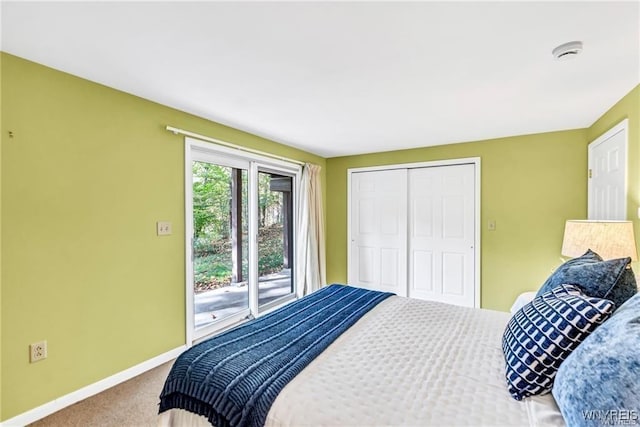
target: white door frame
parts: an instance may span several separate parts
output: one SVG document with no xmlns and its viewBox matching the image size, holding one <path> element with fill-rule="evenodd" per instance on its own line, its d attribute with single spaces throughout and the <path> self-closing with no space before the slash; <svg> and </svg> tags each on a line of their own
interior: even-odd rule
<svg viewBox="0 0 640 427">
<path fill-rule="evenodd" d="M 628 166 L 629 162 L 628 137 L 628 118 L 625 118 L 617 124 L 597 138 L 588 145 L 588 168 L 589 172 L 593 169 L 592 160 L 592 152 L 596 146 L 600 145 L 619 133 L 623 131 L 624 139 L 624 149 L 625 161 L 624 165 L 625 171 L 623 206 L 624 206 L 624 218 L 627 218 L 627 210 L 628 206 L 627 202 L 628 194 Z M 593 210 L 592 184 L 592 180 L 589 176 L 588 181 L 588 205 L 587 218 L 591 218 Z"/>
<path fill-rule="evenodd" d="M 475 282 L 474 299 L 474 307 L 480 308 L 481 288 L 480 284 L 481 276 L 481 220 L 481 161 L 480 157 L 471 157 L 467 158 L 463 158 L 421 162 L 413 163 L 406 163 L 378 166 L 355 168 L 349 168 L 347 171 L 347 277 L 349 282 L 352 273 L 350 269 L 352 253 L 351 246 L 351 221 L 352 217 L 351 206 L 351 196 L 352 174 L 360 172 L 392 170 L 393 169 L 410 169 L 430 167 L 449 166 L 468 164 L 473 164 L 475 167 L 475 176 L 474 207 L 475 217 L 474 222 L 475 228 L 474 241 L 474 278 Z"/>
<path fill-rule="evenodd" d="M 185 136 L 185 145 L 185 262 L 186 322 L 185 343 L 187 347 L 191 347 L 194 343 L 212 334 L 217 333 L 243 320 L 248 313 L 258 317 L 268 313 L 276 308 L 278 304 L 282 304 L 296 298 L 297 292 L 297 279 L 292 275 L 293 292 L 291 297 L 284 297 L 264 306 L 262 310 L 258 310 L 258 277 L 257 254 L 258 217 L 257 186 L 258 170 L 272 170 L 292 176 L 294 188 L 294 215 L 293 219 L 294 229 L 294 255 L 298 228 L 298 194 L 302 170 L 302 165 L 224 146 L 201 140 L 195 137 Z M 224 158 L 223 164 L 233 165 L 234 159 L 239 167 L 248 168 L 249 194 L 249 238 L 255 243 L 249 245 L 249 276 L 250 280 L 249 299 L 250 303 L 248 308 L 239 313 L 216 322 L 196 332 L 194 322 L 193 263 L 193 244 L 192 240 L 194 223 L 193 218 L 193 196 L 192 163 L 194 159 L 208 158 L 213 163 L 217 163 L 219 158 Z M 297 262 L 294 258 L 294 269 Z"/>
</svg>

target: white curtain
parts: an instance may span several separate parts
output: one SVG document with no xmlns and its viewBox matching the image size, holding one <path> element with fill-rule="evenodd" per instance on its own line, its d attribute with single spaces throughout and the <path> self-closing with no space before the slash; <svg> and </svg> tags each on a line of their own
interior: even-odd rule
<svg viewBox="0 0 640 427">
<path fill-rule="evenodd" d="M 326 284 L 325 238 L 324 233 L 324 223 L 320 174 L 321 166 L 306 163 L 303 168 L 298 201 L 298 214 L 299 222 L 297 239 L 296 276 L 298 297 L 304 296 L 318 289 Z"/>
</svg>

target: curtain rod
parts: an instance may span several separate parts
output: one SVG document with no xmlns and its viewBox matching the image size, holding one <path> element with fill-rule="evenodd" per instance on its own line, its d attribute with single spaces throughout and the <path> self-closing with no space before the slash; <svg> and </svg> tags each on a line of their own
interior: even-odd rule
<svg viewBox="0 0 640 427">
<path fill-rule="evenodd" d="M 285 161 L 301 165 L 305 165 L 305 162 L 300 161 L 282 156 L 276 155 L 262 151 L 241 146 L 221 140 L 213 138 L 207 136 L 184 130 L 167 125 L 166 130 L 176 134 L 180 134 L 220 145 L 239 150 L 271 158 Z"/>
</svg>

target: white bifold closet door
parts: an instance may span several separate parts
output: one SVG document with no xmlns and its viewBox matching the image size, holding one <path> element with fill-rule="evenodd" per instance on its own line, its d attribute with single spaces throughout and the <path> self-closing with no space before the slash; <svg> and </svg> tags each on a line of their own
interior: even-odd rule
<svg viewBox="0 0 640 427">
<path fill-rule="evenodd" d="M 349 281 L 352 285 L 385 291 L 390 291 L 402 296 L 433 300 L 471 307 L 475 306 L 475 164 L 459 164 L 457 165 L 376 171 L 356 172 L 352 174 L 350 200 L 351 213 L 350 238 Z"/>
<path fill-rule="evenodd" d="M 408 225 L 409 243 L 409 297 L 432 300 L 473 307 L 475 291 L 475 208 L 474 204 L 475 178 L 474 165 L 470 164 L 414 169 L 409 171 L 409 221 Z"/>
<path fill-rule="evenodd" d="M 361 287 L 395 293 L 402 296 L 407 296 L 407 250 L 407 169 L 357 173 L 352 174 L 351 189 L 351 249 L 350 284 Z"/>
</svg>

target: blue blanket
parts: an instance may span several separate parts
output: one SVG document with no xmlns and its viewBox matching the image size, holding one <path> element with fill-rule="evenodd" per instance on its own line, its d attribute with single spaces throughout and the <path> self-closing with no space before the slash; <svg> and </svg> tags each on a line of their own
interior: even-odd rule
<svg viewBox="0 0 640 427">
<path fill-rule="evenodd" d="M 338 337 L 372 308 L 392 294 L 367 290 L 340 285 L 331 285 L 304 297 L 275 311 L 192 347 L 178 358 L 169 374 L 160 397 L 160 413 L 176 407 L 207 417 L 210 422 L 217 427 L 238 426 L 262 426 L 273 402 L 281 390 L 306 366 Z"/>
</svg>

